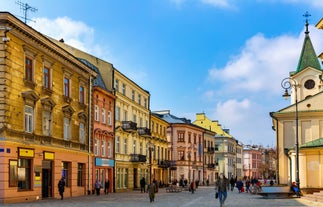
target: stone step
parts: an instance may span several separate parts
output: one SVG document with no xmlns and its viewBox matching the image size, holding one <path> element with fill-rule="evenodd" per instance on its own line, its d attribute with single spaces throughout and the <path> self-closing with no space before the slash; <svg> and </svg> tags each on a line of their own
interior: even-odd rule
<svg viewBox="0 0 323 207">
<path fill-rule="evenodd" d="M 322 203 L 323 203 L 323 191 L 319 191 L 321 192 L 315 192 L 312 194 L 306 194 L 303 198 L 308 200 L 311 201 Z"/>
</svg>

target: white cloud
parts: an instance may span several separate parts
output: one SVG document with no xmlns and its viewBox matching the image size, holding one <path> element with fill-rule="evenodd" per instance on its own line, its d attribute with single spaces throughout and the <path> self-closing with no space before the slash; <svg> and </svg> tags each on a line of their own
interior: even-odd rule
<svg viewBox="0 0 323 207">
<path fill-rule="evenodd" d="M 248 99 L 244 99 L 240 102 L 234 99 L 231 99 L 224 102 L 219 102 L 216 107 L 215 113 L 217 117 L 221 117 L 221 122 L 226 123 L 230 123 L 230 126 L 238 124 L 242 122 L 248 118 L 250 109 L 250 102 Z"/>
<path fill-rule="evenodd" d="M 217 83 L 221 82 L 232 92 L 241 92 L 241 90 L 252 92 L 266 91 L 269 92 L 278 92 L 280 84 L 280 79 L 276 77 L 287 77 L 290 71 L 296 70 L 297 65 L 302 46 L 304 39 L 304 31 L 297 37 L 285 35 L 271 38 L 267 38 L 262 34 L 257 34 L 246 41 L 246 43 L 240 53 L 231 57 L 227 64 L 222 68 L 213 68 L 209 70 L 209 81 Z M 319 32 L 317 29 L 312 26 L 310 28 L 311 33 L 310 34 L 311 39 L 316 51 L 322 51 L 323 47 Z"/>
<path fill-rule="evenodd" d="M 229 0 L 201 0 L 202 3 L 210 5 L 215 7 L 228 8 L 232 6 L 232 2 L 230 5 Z"/>
<path fill-rule="evenodd" d="M 46 35 L 58 40 L 62 38 L 64 39 L 65 43 L 83 51 L 87 52 L 103 59 L 107 59 L 108 54 L 109 54 L 107 49 L 105 49 L 98 43 L 94 41 L 95 37 L 95 30 L 87 25 L 83 22 L 73 20 L 68 17 L 59 17 L 55 19 L 41 18 L 34 18 L 34 22 L 30 22 L 30 26 L 36 30 Z"/>
</svg>

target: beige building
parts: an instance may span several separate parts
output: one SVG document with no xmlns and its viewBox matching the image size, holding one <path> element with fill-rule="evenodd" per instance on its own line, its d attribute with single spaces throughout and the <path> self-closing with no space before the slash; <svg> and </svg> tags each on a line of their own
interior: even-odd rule
<svg viewBox="0 0 323 207">
<path fill-rule="evenodd" d="M 185 118 L 179 118 L 171 114 L 169 110 L 159 111 L 153 112 L 162 119 L 168 122 L 169 126 L 167 129 L 167 137 L 169 145 L 168 147 L 169 151 L 168 158 L 171 162 L 170 173 L 170 182 L 179 181 L 182 179 L 187 180 L 189 184 L 192 181 L 199 181 L 201 184 L 203 181 L 203 143 L 204 129 L 198 126 L 193 124 Z"/>
<path fill-rule="evenodd" d="M 204 141 L 203 148 L 204 152 L 203 163 L 203 169 L 204 167 L 203 174 L 203 181 L 207 184 L 213 185 L 215 182 L 215 178 L 217 171 L 217 166 L 215 160 L 215 132 L 213 132 L 209 130 L 205 130 L 204 137 Z"/>
<path fill-rule="evenodd" d="M 291 105 L 276 112 L 272 112 L 271 115 L 273 122 L 273 126 L 276 132 L 277 141 L 278 171 L 278 182 L 284 184 L 289 184 L 294 181 L 297 182 L 297 174 L 299 174 L 299 182 L 301 188 L 323 188 L 323 167 L 322 163 L 323 157 L 322 139 L 323 135 L 323 107 L 322 102 L 323 98 L 322 85 L 322 78 L 321 80 L 322 70 L 320 64 L 310 39 L 308 28 L 308 22 L 306 22 L 306 28 L 304 41 L 298 65 L 295 71 L 290 73 L 289 79 L 291 86 Z M 322 19 L 317 25 L 318 28 L 322 28 Z M 298 154 L 299 166 L 297 169 L 297 155 Z"/>
<path fill-rule="evenodd" d="M 0 149 L 1 160 L 0 185 L 0 203 L 17 202 L 23 202 L 49 198 L 59 198 L 57 184 L 61 177 L 65 177 L 66 185 L 64 196 L 71 197 L 85 195 L 91 188 L 89 184 L 89 170 L 91 165 L 90 142 L 91 125 L 90 118 L 91 87 L 97 74 L 84 64 L 62 48 L 9 13 L 0 11 L 0 132 L 1 136 Z"/>
<path fill-rule="evenodd" d="M 230 135 L 228 130 L 222 128 L 218 121 L 213 121 L 206 117 L 204 113 L 196 113 L 196 119 L 193 123 L 205 129 L 215 132 L 214 146 L 215 150 L 215 154 L 216 174 L 216 179 L 220 173 L 224 173 L 225 177 L 231 178 L 231 176 L 236 176 L 236 172 L 242 170 L 237 168 L 236 162 L 237 160 L 237 156 L 236 147 L 237 143 L 235 139 Z"/>
</svg>

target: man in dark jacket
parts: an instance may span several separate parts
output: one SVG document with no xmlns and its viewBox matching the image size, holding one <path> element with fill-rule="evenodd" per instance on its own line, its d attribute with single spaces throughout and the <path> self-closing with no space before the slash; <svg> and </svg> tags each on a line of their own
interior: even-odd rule
<svg viewBox="0 0 323 207">
<path fill-rule="evenodd" d="M 145 194 L 145 186 L 146 184 L 145 179 L 143 176 L 142 179 L 140 181 L 141 193 L 144 192 Z"/>
<path fill-rule="evenodd" d="M 216 181 L 216 185 L 215 190 L 219 191 L 218 192 L 218 194 L 220 205 L 220 207 L 223 207 L 225 201 L 227 197 L 227 192 L 228 180 L 223 174 L 222 172 L 220 175 L 220 178 Z"/>
<path fill-rule="evenodd" d="M 58 185 L 58 190 L 61 197 L 61 200 L 63 200 L 63 196 L 65 188 L 65 178 L 63 177 L 59 180 Z"/>
</svg>

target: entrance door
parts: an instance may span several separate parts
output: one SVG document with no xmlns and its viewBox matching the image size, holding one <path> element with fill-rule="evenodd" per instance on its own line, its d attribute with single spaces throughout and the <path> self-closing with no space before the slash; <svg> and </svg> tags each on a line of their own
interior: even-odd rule
<svg viewBox="0 0 323 207">
<path fill-rule="evenodd" d="M 137 181 L 138 169 L 136 168 L 134 168 L 133 178 L 134 184 L 133 185 L 135 190 L 138 186 L 137 185 Z"/>
<path fill-rule="evenodd" d="M 42 198 L 45 198 L 52 197 L 52 172 L 51 165 L 52 167 L 52 162 L 50 161 L 43 160 L 42 178 Z"/>
</svg>

